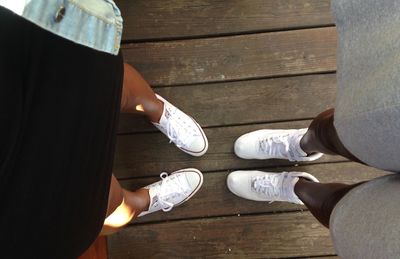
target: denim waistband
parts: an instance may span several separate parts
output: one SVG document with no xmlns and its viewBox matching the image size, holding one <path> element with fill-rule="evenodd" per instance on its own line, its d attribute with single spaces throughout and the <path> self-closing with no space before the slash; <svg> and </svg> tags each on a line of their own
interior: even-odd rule
<svg viewBox="0 0 400 259">
<path fill-rule="evenodd" d="M 10 10 L 41 27 L 49 31 L 74 42 L 101 51 L 116 55 L 118 54 L 122 35 L 123 23 L 122 17 L 119 9 L 112 0 L 0 0 L 0 5 Z"/>
</svg>

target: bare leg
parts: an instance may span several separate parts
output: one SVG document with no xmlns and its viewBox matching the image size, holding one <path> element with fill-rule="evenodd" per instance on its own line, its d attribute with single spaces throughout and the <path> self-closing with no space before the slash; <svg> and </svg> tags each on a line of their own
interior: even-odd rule
<svg viewBox="0 0 400 259">
<path fill-rule="evenodd" d="M 342 143 L 339 138 L 334 125 L 334 109 L 330 109 L 323 112 L 316 117 L 311 123 L 307 132 L 303 137 L 300 142 L 300 146 L 306 153 L 310 154 L 314 152 L 319 152 L 327 154 L 336 155 L 341 155 L 353 161 L 363 163 L 349 152 Z"/>
<path fill-rule="evenodd" d="M 149 194 L 147 189 L 142 188 L 134 192 L 127 191 L 121 187 L 117 180 L 113 174 L 109 195 L 109 199 L 108 206 L 105 223 L 101 232 L 100 235 L 106 235 L 114 233 L 130 222 L 135 218 L 143 211 L 147 210 L 149 206 L 150 200 Z"/>
<path fill-rule="evenodd" d="M 163 102 L 157 99 L 154 92 L 147 82 L 143 78 L 133 67 L 126 63 L 124 63 L 124 72 L 123 89 L 121 101 L 121 112 L 126 113 L 139 113 L 143 114 L 148 117 L 150 121 L 155 122 L 159 121 L 163 111 Z"/>
<path fill-rule="evenodd" d="M 350 185 L 338 183 L 326 183 L 328 184 L 313 182 L 309 181 L 301 177 L 296 184 L 294 190 L 296 194 L 303 202 L 310 211 L 316 218 L 320 223 L 329 228 L 329 224 L 330 216 L 333 210 L 336 205 L 350 190 L 365 182 Z"/>
<path fill-rule="evenodd" d="M 107 235 L 116 232 L 139 215 L 142 211 L 147 210 L 150 202 L 149 197 L 148 190 L 143 188 L 133 192 L 123 189 L 118 182 L 113 174 L 109 194 L 109 199 L 105 223 L 100 235 Z M 142 114 L 148 117 L 151 122 L 158 122 L 163 112 L 163 103 L 157 99 L 154 92 L 149 85 L 137 71 L 133 67 L 126 63 L 124 63 L 124 71 L 123 90 L 121 100 L 121 112 L 128 113 L 137 113 Z"/>
<path fill-rule="evenodd" d="M 324 226 L 329 227 L 330 216 L 337 203 L 353 188 L 363 183 L 364 182 L 352 185 L 337 183 L 318 183 L 309 181 L 301 177 L 294 188 L 296 194 L 303 202 L 310 211 Z M 346 149 L 340 140 L 334 126 L 334 109 L 330 109 L 318 115 L 311 123 L 307 132 L 300 141 L 300 146 L 306 153 L 310 154 L 314 152 L 318 152 L 335 155 L 341 155 L 353 161 L 363 163 Z"/>
</svg>

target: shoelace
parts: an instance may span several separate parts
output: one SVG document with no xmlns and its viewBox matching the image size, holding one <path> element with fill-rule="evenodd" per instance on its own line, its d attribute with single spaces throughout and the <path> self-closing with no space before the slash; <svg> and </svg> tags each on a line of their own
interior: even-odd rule
<svg viewBox="0 0 400 259">
<path fill-rule="evenodd" d="M 177 147 L 183 147 L 187 146 L 189 139 L 195 135 L 188 130 L 187 129 L 187 125 L 186 127 L 182 125 L 179 122 L 179 116 L 171 112 L 170 111 L 170 116 L 168 120 L 166 129 L 167 135 L 170 139 L 170 143 L 174 142 Z"/>
<path fill-rule="evenodd" d="M 270 175 L 267 175 L 263 176 L 259 176 L 254 178 L 252 182 L 252 188 L 255 192 L 260 193 L 270 198 L 272 197 L 275 198 L 279 197 L 282 191 L 281 189 L 283 189 L 279 185 L 279 180 L 276 176 Z M 272 199 L 269 203 L 276 201 L 276 199 Z"/>
<path fill-rule="evenodd" d="M 290 147 L 289 144 L 288 138 L 289 134 L 285 134 L 287 135 L 275 136 L 260 140 L 259 143 L 259 148 L 260 152 L 266 153 L 272 155 L 286 156 L 289 152 Z M 274 145 L 274 144 L 278 144 L 279 145 Z"/>
<path fill-rule="evenodd" d="M 173 203 L 167 201 L 171 196 L 184 194 L 184 193 L 188 190 L 184 188 L 183 189 L 182 184 L 179 183 L 180 179 L 178 177 L 173 180 L 167 180 L 168 176 L 167 172 L 163 172 L 159 175 L 162 180 L 161 184 L 160 184 L 158 192 L 156 196 L 158 199 L 157 201 L 164 212 L 166 212 L 170 211 L 174 207 Z M 173 186 L 170 185 L 173 183 Z M 175 182 L 178 181 L 178 183 Z"/>
</svg>

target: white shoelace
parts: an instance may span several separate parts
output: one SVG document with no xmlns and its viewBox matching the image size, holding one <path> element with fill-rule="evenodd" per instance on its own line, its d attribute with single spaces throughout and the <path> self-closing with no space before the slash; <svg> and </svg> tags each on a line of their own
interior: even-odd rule
<svg viewBox="0 0 400 259">
<path fill-rule="evenodd" d="M 290 147 L 289 144 L 289 139 L 288 141 L 289 134 L 284 134 L 286 135 L 274 136 L 273 136 L 269 138 L 261 139 L 259 142 L 259 151 L 263 153 L 267 153 L 269 155 L 277 156 L 275 155 L 286 157 L 289 152 Z"/>
<path fill-rule="evenodd" d="M 271 203 L 277 200 L 277 198 L 281 196 L 282 192 L 282 186 L 280 186 L 279 179 L 278 177 L 271 175 L 264 175 L 266 176 L 261 176 L 255 177 L 252 181 L 252 186 L 251 186 L 254 191 L 263 195 L 264 195 L 270 199 L 273 199 L 268 203 Z"/>
<path fill-rule="evenodd" d="M 169 117 L 167 121 L 166 130 L 167 135 L 171 142 L 169 143 L 174 142 L 176 146 L 181 148 L 185 147 L 189 144 L 189 140 L 193 137 L 197 135 L 193 129 L 189 129 L 187 125 L 183 125 L 182 121 L 179 116 L 179 114 L 175 114 L 174 112 L 169 111 L 170 116 Z"/>
<path fill-rule="evenodd" d="M 173 179 L 168 179 L 168 175 L 165 171 L 160 174 L 162 181 L 159 187 L 158 186 L 157 194 L 155 195 L 157 199 L 157 201 L 164 212 L 166 212 L 170 211 L 174 207 L 174 203 L 167 201 L 174 198 L 176 198 L 174 197 L 185 195 L 186 191 L 188 191 L 188 188 L 182 188 L 183 184 L 180 183 L 180 177 L 177 177 Z"/>
</svg>

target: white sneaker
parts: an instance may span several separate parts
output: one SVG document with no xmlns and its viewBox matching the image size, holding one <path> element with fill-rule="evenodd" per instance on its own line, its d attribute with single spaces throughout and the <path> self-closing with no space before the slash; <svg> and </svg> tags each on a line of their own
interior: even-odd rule
<svg viewBox="0 0 400 259">
<path fill-rule="evenodd" d="M 162 115 L 160 119 L 159 123 L 153 123 L 156 127 L 168 137 L 178 148 L 187 153 L 194 156 L 201 156 L 207 152 L 208 146 L 208 141 L 204 132 L 199 124 L 191 117 L 187 115 L 183 112 L 160 96 L 156 94 L 157 98 L 164 103 L 164 107 Z"/>
<path fill-rule="evenodd" d="M 143 187 L 149 190 L 150 202 L 149 209 L 139 214 L 138 217 L 161 210 L 166 212 L 190 199 L 200 188 L 203 182 L 203 175 L 199 170 L 191 168 L 187 168 L 189 169 L 184 169 L 174 172 L 169 176 L 164 172 L 160 174 L 162 180 L 145 187 Z"/>
<path fill-rule="evenodd" d="M 303 129 L 279 130 L 273 130 L 265 129 L 251 132 L 243 135 L 237 139 L 234 146 L 235 154 L 240 157 L 246 159 L 287 159 L 291 161 L 312 161 L 319 158 L 324 154 L 320 153 L 315 153 L 308 155 L 301 149 L 300 144 L 301 139 L 307 131 L 307 127 Z"/>
<path fill-rule="evenodd" d="M 301 172 L 291 172 L 273 173 L 257 171 L 234 171 L 227 176 L 227 185 L 230 191 L 236 195 L 243 198 L 256 201 L 269 201 L 267 202 L 282 201 L 303 205 L 303 203 L 294 192 L 294 187 L 300 176 L 314 182 L 319 182 L 315 177 L 307 173 Z"/>
</svg>

